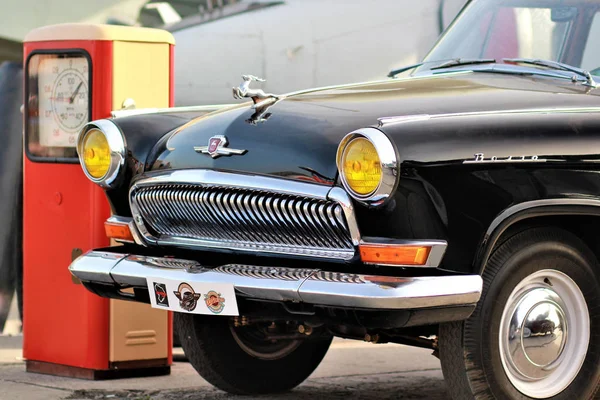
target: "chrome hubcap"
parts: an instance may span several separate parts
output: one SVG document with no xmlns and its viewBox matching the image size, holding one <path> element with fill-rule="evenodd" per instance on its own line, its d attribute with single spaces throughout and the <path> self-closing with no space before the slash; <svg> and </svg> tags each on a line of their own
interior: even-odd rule
<svg viewBox="0 0 600 400">
<path fill-rule="evenodd" d="M 563 391 L 577 375 L 585 358 L 589 342 L 589 314 L 583 295 L 575 282 L 563 273 L 553 270 L 543 270 L 530 275 L 518 284 L 509 297 L 503 312 L 500 327 L 500 354 L 504 369 L 511 383 L 522 393 L 533 398 L 541 398 L 550 397 Z"/>
</svg>

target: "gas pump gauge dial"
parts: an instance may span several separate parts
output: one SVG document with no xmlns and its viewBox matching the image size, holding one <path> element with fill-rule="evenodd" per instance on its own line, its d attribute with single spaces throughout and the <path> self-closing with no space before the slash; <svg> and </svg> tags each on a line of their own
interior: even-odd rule
<svg viewBox="0 0 600 400">
<path fill-rule="evenodd" d="M 89 60 L 86 54 L 76 52 L 58 53 L 33 54 L 28 61 L 28 130 L 28 151 L 35 156 L 53 156 L 62 158 L 75 156 L 75 148 L 79 131 L 90 119 L 90 69 Z"/>
</svg>

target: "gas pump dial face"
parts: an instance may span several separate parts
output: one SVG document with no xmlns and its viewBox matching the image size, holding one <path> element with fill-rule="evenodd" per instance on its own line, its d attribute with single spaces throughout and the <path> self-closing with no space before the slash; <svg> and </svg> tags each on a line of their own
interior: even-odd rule
<svg viewBox="0 0 600 400">
<path fill-rule="evenodd" d="M 75 145 L 78 132 L 88 120 L 89 97 L 88 92 L 88 64 L 86 57 L 54 58 L 45 60 L 41 63 L 38 86 L 40 113 L 40 138 L 46 138 L 45 142 L 50 142 L 54 145 L 71 146 Z"/>
<path fill-rule="evenodd" d="M 31 155 L 46 157 L 72 157 L 76 156 L 75 148 L 79 131 L 90 119 L 90 69 L 89 58 L 81 52 L 72 52 L 41 53 L 32 55 L 28 61 L 28 116 L 29 120 L 28 129 L 28 149 Z"/>
</svg>

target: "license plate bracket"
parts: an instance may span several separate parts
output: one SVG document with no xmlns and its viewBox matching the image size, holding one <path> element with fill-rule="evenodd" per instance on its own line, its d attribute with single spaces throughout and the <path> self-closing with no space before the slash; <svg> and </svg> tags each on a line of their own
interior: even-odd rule
<svg viewBox="0 0 600 400">
<path fill-rule="evenodd" d="M 155 308 L 177 312 L 210 315 L 238 316 L 239 314 L 235 293 L 234 284 L 185 281 L 152 277 L 146 279 L 152 308 Z"/>
</svg>

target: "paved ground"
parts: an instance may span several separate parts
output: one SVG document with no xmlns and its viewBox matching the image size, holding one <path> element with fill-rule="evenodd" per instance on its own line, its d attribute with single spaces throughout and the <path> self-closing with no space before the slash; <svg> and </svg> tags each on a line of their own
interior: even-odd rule
<svg viewBox="0 0 600 400">
<path fill-rule="evenodd" d="M 379 345 L 353 341 L 336 340 L 322 364 L 304 384 L 289 394 L 268 397 L 280 399 L 310 399 L 315 398 L 329 400 L 350 397 L 360 399 L 447 399 L 438 360 L 430 355 L 430 351 L 389 344 Z M 26 373 L 23 362 L 15 358 L 20 356 L 21 337 L 0 336 L 0 400 L 106 399 L 180 400 L 197 399 L 250 399 L 246 397 L 230 396 L 213 388 L 199 377 L 188 363 L 178 362 L 174 364 L 170 376 L 109 381 L 89 381 Z"/>
<path fill-rule="evenodd" d="M 317 398 L 327 400 L 342 399 L 348 397 L 355 399 L 420 399 L 441 400 L 447 397 L 438 359 L 430 355 L 432 351 L 390 344 L 379 345 L 355 341 L 336 339 L 323 362 L 311 377 L 294 391 L 284 395 L 267 397 L 271 399 L 300 400 Z M 17 310 L 13 307 L 4 335 L 0 335 L 0 400 L 119 399 L 164 400 L 217 399 L 252 399 L 248 397 L 232 396 L 215 389 L 203 380 L 187 362 L 177 362 L 173 365 L 171 375 L 162 377 L 129 379 L 108 381 L 89 381 L 27 373 L 21 357 L 22 336 L 14 334 L 20 329 Z M 176 349 L 175 353 L 182 356 L 181 349 Z"/>
</svg>

